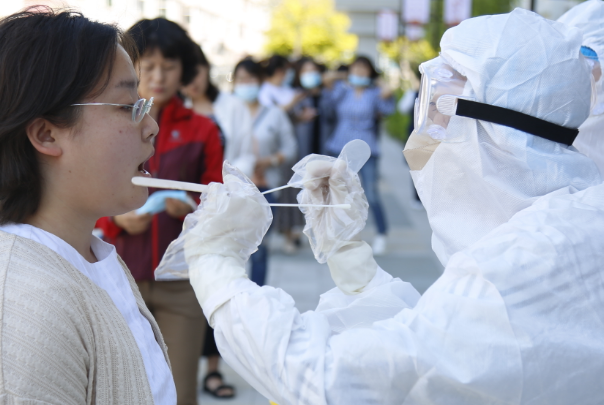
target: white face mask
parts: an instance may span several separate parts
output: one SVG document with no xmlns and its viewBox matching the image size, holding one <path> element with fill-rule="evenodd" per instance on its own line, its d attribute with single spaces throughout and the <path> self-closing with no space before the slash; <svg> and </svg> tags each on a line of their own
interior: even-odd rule
<svg viewBox="0 0 604 405">
<path fill-rule="evenodd" d="M 257 100 L 260 90 L 259 84 L 237 84 L 234 88 L 234 94 L 238 97 L 247 102 L 252 102 Z"/>
</svg>

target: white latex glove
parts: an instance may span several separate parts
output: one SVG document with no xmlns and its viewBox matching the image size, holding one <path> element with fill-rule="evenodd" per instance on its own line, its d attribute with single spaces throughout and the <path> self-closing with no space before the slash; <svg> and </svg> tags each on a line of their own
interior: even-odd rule
<svg viewBox="0 0 604 405">
<path fill-rule="evenodd" d="M 246 176 L 237 169 L 225 162 L 223 168 L 223 184 L 212 182 L 207 193 L 203 193 L 198 210 L 191 215 L 197 216 L 196 223 L 185 236 L 185 253 L 186 261 L 189 266 L 189 278 L 202 308 L 210 296 L 234 280 L 247 277 L 245 269 L 245 263 L 260 244 L 272 221 L 272 214 L 266 199 Z M 209 320 L 211 314 L 205 313 Z"/>
<path fill-rule="evenodd" d="M 368 213 L 368 204 L 357 174 L 348 169 L 346 161 L 339 159 L 317 159 L 306 162 L 303 189 L 298 196 L 298 201 L 302 204 L 351 204 L 351 209 L 331 208 L 306 208 L 302 209 L 307 222 L 304 232 L 309 238 L 315 256 L 320 263 L 328 263 L 333 280 L 343 293 L 351 295 L 361 293 L 374 277 L 378 268 L 369 245 L 361 240 L 359 234 L 366 224 Z"/>
</svg>

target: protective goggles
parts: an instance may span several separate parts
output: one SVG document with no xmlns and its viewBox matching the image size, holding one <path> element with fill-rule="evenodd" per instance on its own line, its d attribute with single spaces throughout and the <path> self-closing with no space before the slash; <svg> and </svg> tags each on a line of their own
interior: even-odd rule
<svg viewBox="0 0 604 405">
<path fill-rule="evenodd" d="M 592 92 L 591 115 L 599 115 L 604 113 L 604 81 L 602 78 L 602 68 L 597 53 L 592 48 L 585 46 L 581 46 L 581 54 L 585 59 L 585 60 L 592 70 Z"/>
<path fill-rule="evenodd" d="M 571 146 L 578 134 L 578 129 L 564 127 L 523 113 L 500 107 L 474 101 L 474 98 L 463 95 L 467 79 L 445 62 L 442 58 L 438 57 L 419 66 L 422 74 L 420 89 L 415 106 L 415 133 L 427 135 L 436 140 L 443 142 L 463 142 L 463 137 L 453 137 L 446 131 L 452 116 L 465 117 L 493 123 L 509 127 L 556 142 Z"/>
</svg>

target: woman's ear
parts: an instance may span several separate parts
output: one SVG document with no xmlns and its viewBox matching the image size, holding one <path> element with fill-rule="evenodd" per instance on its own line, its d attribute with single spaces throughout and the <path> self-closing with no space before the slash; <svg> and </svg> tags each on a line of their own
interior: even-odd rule
<svg viewBox="0 0 604 405">
<path fill-rule="evenodd" d="M 41 154 L 49 156 L 58 157 L 62 155 L 62 149 L 56 140 L 54 136 L 57 128 L 48 121 L 42 118 L 37 118 L 30 123 L 26 128 L 27 135 L 34 148 Z"/>
</svg>

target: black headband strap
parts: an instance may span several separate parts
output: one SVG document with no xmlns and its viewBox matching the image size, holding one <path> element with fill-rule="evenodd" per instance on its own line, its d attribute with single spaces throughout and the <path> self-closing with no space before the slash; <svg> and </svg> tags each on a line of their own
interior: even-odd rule
<svg viewBox="0 0 604 405">
<path fill-rule="evenodd" d="M 572 145 L 580 130 L 565 127 L 522 113 L 500 107 L 459 98 L 457 106 L 456 115 L 486 121 L 516 129 L 555 142 L 561 143 L 569 146 Z"/>
</svg>

